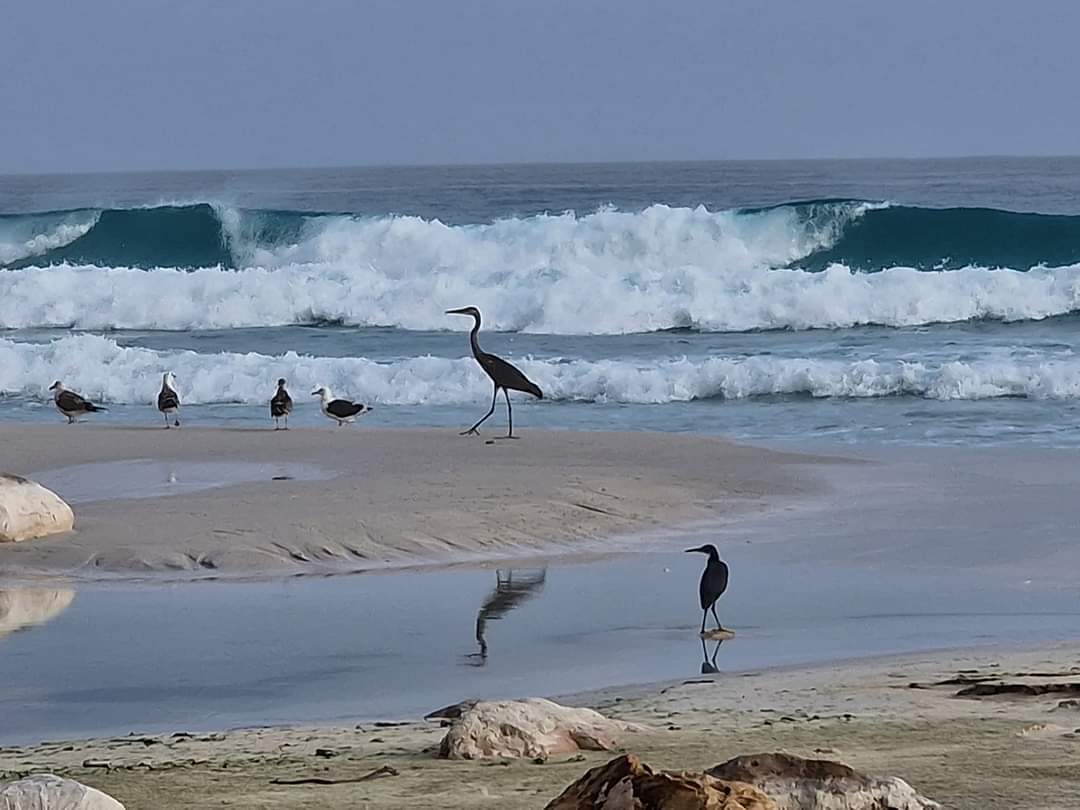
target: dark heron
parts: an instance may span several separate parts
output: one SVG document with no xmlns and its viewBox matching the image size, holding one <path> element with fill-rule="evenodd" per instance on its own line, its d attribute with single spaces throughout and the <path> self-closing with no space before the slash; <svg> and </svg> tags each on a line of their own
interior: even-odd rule
<svg viewBox="0 0 1080 810">
<path fill-rule="evenodd" d="M 79 415 L 86 413 L 91 413 L 108 410 L 105 408 L 97 405 L 87 400 L 80 395 L 65 388 L 61 381 L 57 380 L 51 385 L 49 390 L 54 392 L 54 402 L 57 408 L 68 420 L 69 424 L 76 422 Z"/>
<path fill-rule="evenodd" d="M 701 577 L 699 587 L 700 604 L 703 611 L 703 618 L 700 632 L 704 633 L 708 612 L 711 610 L 717 625 L 717 630 L 724 630 L 715 610 L 715 603 L 726 590 L 729 578 L 729 570 L 727 564 L 722 561 L 715 546 L 710 544 L 706 544 L 699 547 L 685 550 L 689 553 L 694 552 L 708 554 L 706 567 Z"/>
<path fill-rule="evenodd" d="M 162 379 L 162 386 L 157 399 L 157 409 L 163 413 L 166 428 L 170 428 L 170 415 L 172 415 L 175 427 L 180 427 L 179 413 L 180 403 L 180 398 L 175 388 L 176 384 L 175 377 L 172 372 L 164 372 Z"/>
<path fill-rule="evenodd" d="M 470 306 L 458 309 L 448 310 L 447 314 L 468 315 L 474 317 L 474 325 L 470 334 L 470 341 L 473 354 L 480 366 L 494 383 L 493 399 L 489 411 L 476 423 L 460 435 L 477 434 L 479 426 L 494 413 L 499 391 L 502 390 L 505 396 L 508 413 L 508 432 L 506 438 L 514 438 L 512 431 L 512 410 L 509 395 L 510 389 L 530 394 L 539 399 L 544 398 L 540 388 L 526 377 L 521 371 L 508 362 L 494 355 L 484 352 L 480 347 L 477 338 L 481 323 L 481 315 L 477 308 Z"/>
<path fill-rule="evenodd" d="M 286 390 L 286 381 L 283 377 L 277 380 L 277 390 L 270 402 L 270 413 L 275 422 L 275 430 L 279 429 L 279 420 L 284 418 L 285 427 L 284 429 L 288 430 L 288 417 L 293 408 L 293 402 L 291 397 Z"/>
</svg>

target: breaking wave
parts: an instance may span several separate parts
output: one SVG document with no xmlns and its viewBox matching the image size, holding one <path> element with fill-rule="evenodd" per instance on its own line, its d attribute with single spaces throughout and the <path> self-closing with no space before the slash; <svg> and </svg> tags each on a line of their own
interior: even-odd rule
<svg viewBox="0 0 1080 810">
<path fill-rule="evenodd" d="M 486 402 L 491 386 L 472 358 L 413 357 L 390 362 L 376 362 L 362 358 L 311 357 L 289 353 L 275 357 L 254 353 L 201 354 L 193 352 L 165 352 L 121 346 L 110 338 L 79 334 L 39 345 L 0 339 L 0 395 L 48 398 L 47 387 L 56 378 L 85 394 L 112 403 L 153 403 L 163 370 L 174 370 L 185 403 L 266 403 L 278 376 L 288 377 L 295 398 L 301 399 L 317 384 L 329 384 L 336 392 L 369 402 L 403 405 L 429 405 Z M 870 398 L 906 396 L 942 400 L 970 400 L 1015 397 L 1046 399 L 1080 399 L 1080 357 L 990 357 L 964 362 L 921 362 L 901 359 L 853 361 L 766 356 L 645 361 L 605 360 L 516 359 L 517 364 L 544 389 L 546 402 L 568 401 L 655 404 L 696 400 L 783 396 Z"/>
<path fill-rule="evenodd" d="M 924 209 L 835 199 L 764 208 L 720 211 L 654 205 L 636 213 L 610 209 L 506 219 L 476 225 L 451 225 L 410 216 L 366 216 L 238 209 L 204 203 L 139 209 L 93 210 L 0 217 L 0 328 L 55 327 L 185 330 L 331 322 L 421 330 L 448 329 L 443 310 L 472 303 L 483 311 L 488 329 L 566 334 L 618 334 L 682 328 L 709 331 L 838 328 L 867 324 L 902 326 L 981 319 L 1026 320 L 1071 313 L 1080 308 L 1080 217 L 1016 213 L 986 209 Z"/>
</svg>

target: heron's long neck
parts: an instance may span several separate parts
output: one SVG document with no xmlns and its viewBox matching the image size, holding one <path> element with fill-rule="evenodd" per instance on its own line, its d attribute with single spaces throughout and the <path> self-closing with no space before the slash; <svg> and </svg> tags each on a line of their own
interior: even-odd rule
<svg viewBox="0 0 1080 810">
<path fill-rule="evenodd" d="M 475 317 L 474 327 L 472 329 L 470 335 L 470 339 L 472 351 L 475 357 L 479 359 L 482 353 L 478 340 L 478 333 L 480 328 L 481 322 L 479 317 Z"/>
</svg>

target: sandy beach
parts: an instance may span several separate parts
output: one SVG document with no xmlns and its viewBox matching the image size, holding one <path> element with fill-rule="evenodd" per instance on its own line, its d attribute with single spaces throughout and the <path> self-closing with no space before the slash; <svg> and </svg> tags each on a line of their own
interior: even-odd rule
<svg viewBox="0 0 1080 810">
<path fill-rule="evenodd" d="M 1028 651 L 989 649 L 832 664 L 821 667 L 730 673 L 568 698 L 564 702 L 595 707 L 608 715 L 648 726 L 623 747 L 655 766 L 681 770 L 705 769 L 738 754 L 782 750 L 812 758 L 838 759 L 875 775 L 899 775 L 924 794 L 955 810 L 1002 810 L 1023 806 L 1049 810 L 1070 810 L 1080 804 L 1080 738 L 1075 701 L 1062 700 L 1062 694 L 977 699 L 956 697 L 964 683 L 941 684 L 962 674 L 970 681 L 983 676 L 1010 683 L 1059 683 L 1080 680 L 1080 648 L 1075 643 Z M 432 722 L 395 726 L 362 725 L 339 728 L 263 728 L 208 734 L 141 735 L 85 741 L 54 741 L 37 747 L 0 749 L 0 779 L 46 769 L 79 779 L 119 797 L 130 810 L 224 806 L 247 808 L 475 808 L 541 808 L 588 768 L 610 759 L 615 753 L 589 752 L 536 764 L 526 761 L 461 762 L 434 758 L 443 730 Z M 315 778 L 329 781 L 355 779 L 389 765 L 395 774 L 359 783 L 282 785 L 273 780 Z"/>
<path fill-rule="evenodd" d="M 89 425 L 47 427 L 0 425 L 3 468 L 54 486 L 77 509 L 74 533 L 0 547 L 0 577 L 66 574 L 78 578 L 167 576 L 255 576 L 367 569 L 390 566 L 613 550 L 604 540 L 669 530 L 693 521 L 723 522 L 724 518 L 825 491 L 810 469 L 828 459 L 769 451 L 705 437 L 637 432 L 526 432 L 519 441 L 492 443 L 446 430 L 295 429 L 287 431 L 185 428 L 178 430 L 97 427 Z M 185 476 L 201 477 L 212 483 L 216 474 L 229 485 L 186 491 Z"/>
</svg>

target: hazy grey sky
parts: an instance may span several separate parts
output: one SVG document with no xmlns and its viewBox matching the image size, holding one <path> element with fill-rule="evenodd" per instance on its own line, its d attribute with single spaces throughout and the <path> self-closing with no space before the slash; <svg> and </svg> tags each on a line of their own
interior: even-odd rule
<svg viewBox="0 0 1080 810">
<path fill-rule="evenodd" d="M 426 163 L 998 154 L 1074 154 L 1080 152 L 1080 4 L 1071 0 L 716 0 L 710 2 L 550 0 L 455 1 L 107 0 L 75 2 L 6 2 L 0 12 L 0 172 Z"/>
</svg>

